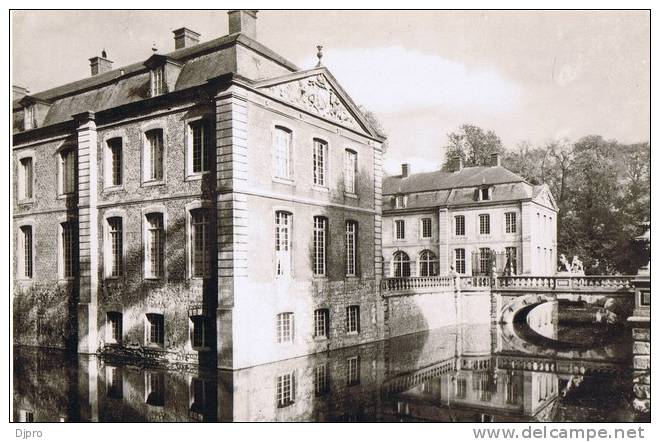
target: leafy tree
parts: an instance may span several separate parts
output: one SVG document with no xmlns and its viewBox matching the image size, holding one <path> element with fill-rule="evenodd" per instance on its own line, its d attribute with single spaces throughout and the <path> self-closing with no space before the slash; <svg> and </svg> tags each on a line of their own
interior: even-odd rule
<svg viewBox="0 0 660 442">
<path fill-rule="evenodd" d="M 385 138 L 382 147 L 383 154 L 385 154 L 389 146 L 387 138 L 388 136 L 382 125 L 382 124 L 375 114 L 360 104 L 358 107 L 362 114 L 370 125 L 372 126 L 379 136 Z"/>
<path fill-rule="evenodd" d="M 445 147 L 446 151 L 442 170 L 449 170 L 452 164 L 452 159 L 459 155 L 462 158 L 464 166 L 469 167 L 473 166 L 486 165 L 490 164 L 490 155 L 496 152 L 504 155 L 504 148 L 500 139 L 492 130 L 485 131 L 477 126 L 469 124 L 464 124 L 460 127 L 458 132 L 453 132 L 448 134 L 448 143 Z"/>
</svg>

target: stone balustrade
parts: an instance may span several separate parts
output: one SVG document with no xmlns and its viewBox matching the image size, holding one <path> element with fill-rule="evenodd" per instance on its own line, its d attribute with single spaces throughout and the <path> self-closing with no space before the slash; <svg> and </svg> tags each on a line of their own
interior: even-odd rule
<svg viewBox="0 0 660 442">
<path fill-rule="evenodd" d="M 561 291 L 565 290 L 578 291 L 628 291 L 632 290 L 632 282 L 633 276 L 571 276 L 567 275 L 547 276 L 502 276 L 497 278 L 495 290 L 502 291 L 510 290 L 514 291 L 523 290 L 544 290 Z"/>
<path fill-rule="evenodd" d="M 384 278 L 381 282 L 381 288 L 383 292 L 424 292 L 442 289 L 454 290 L 454 278 L 450 276 L 433 276 L 431 277 L 406 277 Z"/>
<path fill-rule="evenodd" d="M 491 286 L 492 280 L 490 276 L 485 276 L 460 276 L 460 286 L 461 290 L 489 290 Z"/>
</svg>

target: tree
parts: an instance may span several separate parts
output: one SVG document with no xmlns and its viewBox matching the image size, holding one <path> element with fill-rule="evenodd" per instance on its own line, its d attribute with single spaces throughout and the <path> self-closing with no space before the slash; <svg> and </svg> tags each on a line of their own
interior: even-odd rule
<svg viewBox="0 0 660 442">
<path fill-rule="evenodd" d="M 442 170 L 450 170 L 453 159 L 458 156 L 462 158 L 464 166 L 469 167 L 490 164 L 490 154 L 495 153 L 504 154 L 504 148 L 500 139 L 492 130 L 485 131 L 477 126 L 469 124 L 464 124 L 460 127 L 458 132 L 453 132 L 448 134 L 448 143 L 445 147 L 446 151 Z"/>
<path fill-rule="evenodd" d="M 382 150 L 383 154 L 385 154 L 389 146 L 387 138 L 387 134 L 382 125 L 382 124 L 375 114 L 366 108 L 365 106 L 359 105 L 358 107 L 364 117 L 377 133 L 377 135 L 385 139 L 382 145 Z"/>
</svg>

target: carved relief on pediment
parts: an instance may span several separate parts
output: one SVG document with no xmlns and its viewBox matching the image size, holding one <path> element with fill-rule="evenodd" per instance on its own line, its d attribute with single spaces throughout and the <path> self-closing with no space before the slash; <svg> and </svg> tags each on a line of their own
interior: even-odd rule
<svg viewBox="0 0 660 442">
<path fill-rule="evenodd" d="M 292 104 L 314 113 L 320 116 L 337 122 L 343 125 L 356 129 L 360 129 L 360 126 L 352 115 L 344 105 L 336 92 L 329 83 L 326 77 L 322 73 L 312 76 L 285 83 L 278 84 L 267 88 L 270 93 Z"/>
</svg>

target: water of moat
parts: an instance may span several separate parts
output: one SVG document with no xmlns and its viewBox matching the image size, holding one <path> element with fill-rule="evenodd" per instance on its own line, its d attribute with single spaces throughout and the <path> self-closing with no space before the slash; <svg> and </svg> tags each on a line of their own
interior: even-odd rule
<svg viewBox="0 0 660 442">
<path fill-rule="evenodd" d="M 596 328 L 591 325 L 556 325 L 557 342 L 545 341 L 532 331 L 529 337 L 524 330 L 487 324 L 464 326 L 452 326 L 375 343 L 268 364 L 232 372 L 206 369 L 169 370 L 123 364 L 94 357 L 70 355 L 61 351 L 14 347 L 13 421 L 190 422 L 270 421 L 505 422 L 531 421 L 626 422 L 642 419 L 632 410 L 631 347 L 628 329 Z"/>
</svg>

